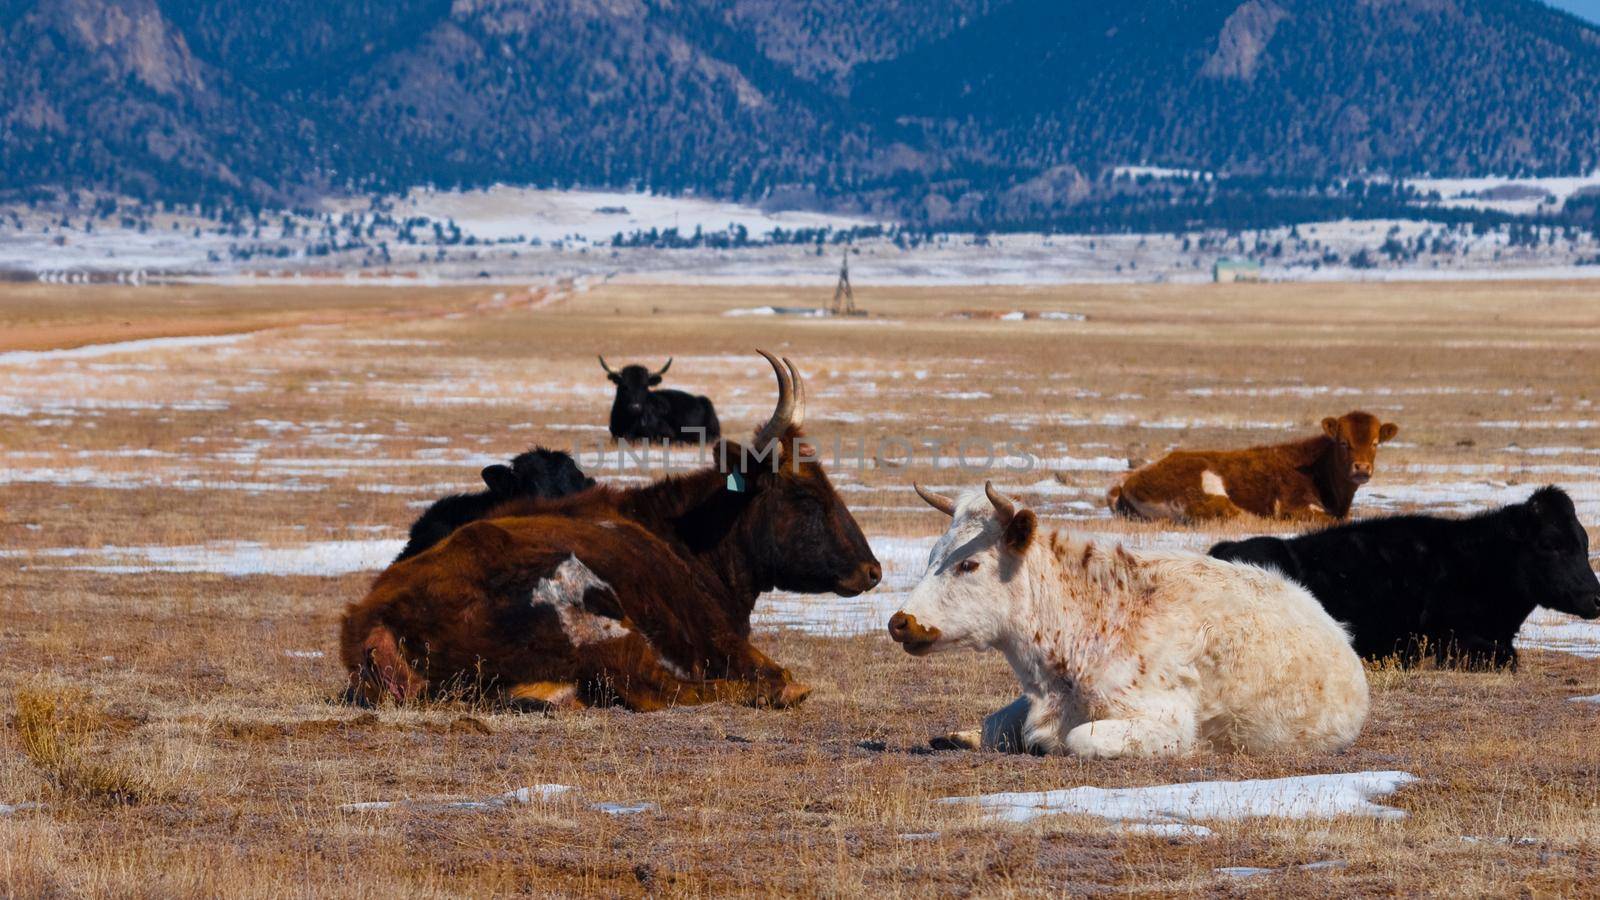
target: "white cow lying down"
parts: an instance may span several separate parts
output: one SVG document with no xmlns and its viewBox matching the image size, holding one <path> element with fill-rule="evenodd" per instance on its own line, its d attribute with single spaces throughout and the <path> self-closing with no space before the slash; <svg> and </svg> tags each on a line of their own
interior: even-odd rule
<svg viewBox="0 0 1600 900">
<path fill-rule="evenodd" d="M 1364 724 L 1369 701 L 1365 674 L 1345 632 L 1303 588 L 1268 571 L 1185 552 L 1133 552 L 1115 544 L 1091 542 L 1063 531 L 1039 531 L 1035 515 L 988 487 L 963 495 L 958 502 L 916 488 L 927 502 L 953 517 L 953 523 L 931 552 L 928 570 L 889 626 L 892 637 L 915 656 L 950 647 L 993 648 L 1003 652 L 1021 683 L 1023 697 L 986 719 L 983 731 L 951 736 L 960 746 L 1080 755 L 1101 758 L 1181 754 L 1195 748 L 1260 753 L 1288 750 L 1327 752 L 1349 747 Z"/>
</svg>

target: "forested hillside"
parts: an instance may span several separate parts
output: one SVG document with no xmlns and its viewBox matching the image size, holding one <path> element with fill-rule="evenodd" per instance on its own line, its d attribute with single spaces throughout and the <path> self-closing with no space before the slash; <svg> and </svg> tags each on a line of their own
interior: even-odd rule
<svg viewBox="0 0 1600 900">
<path fill-rule="evenodd" d="M 1150 197 L 1111 180 L 1108 167 L 1129 162 L 1196 167 L 1282 187 L 1302 203 L 1343 177 L 1375 174 L 1553 174 L 1589 172 L 1600 162 L 1600 31 L 1530 0 L 1158 0 L 1116 4 L 1071 0 L 897 0 L 869 4 L 830 0 L 377 0 L 249 2 L 242 0 L 0 0 L 0 190 L 93 188 L 149 199 L 286 205 L 333 191 L 395 191 L 421 184 L 645 187 L 775 203 L 863 209 L 920 223 L 1069 222 L 1150 204 Z M 1160 199 L 1205 209 L 1219 201 L 1214 187 Z"/>
</svg>

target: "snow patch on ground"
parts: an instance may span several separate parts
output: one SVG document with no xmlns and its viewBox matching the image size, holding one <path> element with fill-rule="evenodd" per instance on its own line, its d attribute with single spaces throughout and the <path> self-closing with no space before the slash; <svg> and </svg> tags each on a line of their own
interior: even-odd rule
<svg viewBox="0 0 1600 900">
<path fill-rule="evenodd" d="M 1138 422 L 1139 427 L 1154 430 L 1182 430 L 1206 428 L 1231 429 L 1253 429 L 1278 431 L 1295 428 L 1295 423 L 1284 421 L 1268 421 L 1260 420 L 1250 421 L 1209 418 L 1181 418 L 1169 417 L 1165 418 Z"/>
<path fill-rule="evenodd" d="M 1600 705 L 1600 694 L 1583 696 L 1569 698 L 1571 702 L 1585 703 L 1586 704 Z"/>
<path fill-rule="evenodd" d="M 340 540 L 274 547 L 255 542 L 214 542 L 206 545 L 81 548 L 0 551 L 0 558 L 22 558 L 31 566 L 119 574 L 164 572 L 216 574 L 232 576 L 264 575 L 287 576 L 334 576 L 386 568 L 404 546 L 404 540 Z M 89 556 L 94 562 L 55 564 L 56 560 L 79 560 Z"/>
<path fill-rule="evenodd" d="M 1532 421 L 1512 420 L 1496 420 L 1477 422 L 1476 426 L 1485 428 L 1526 430 L 1524 429 L 1543 430 L 1592 430 L 1600 427 L 1600 420 L 1584 419 L 1580 420 L 1536 420 Z"/>
<path fill-rule="evenodd" d="M 1435 205 L 1447 208 L 1479 209 L 1492 210 L 1515 215 L 1526 215 L 1545 210 L 1558 210 L 1571 196 L 1587 188 L 1600 187 L 1600 170 L 1585 177 L 1508 177 L 1426 178 L 1406 179 L 1404 183 L 1423 193 L 1438 193 L 1440 198 Z"/>
<path fill-rule="evenodd" d="M 1501 452 L 1537 456 L 1586 455 L 1600 455 L 1600 448 L 1590 448 L 1571 446 L 1551 446 L 1523 447 L 1513 444 L 1502 448 Z"/>
<path fill-rule="evenodd" d="M 1382 483 L 1381 464 L 1379 477 L 1356 495 L 1357 516 L 1371 515 L 1375 509 L 1385 511 L 1407 508 L 1420 508 L 1432 514 L 1465 514 L 1483 511 L 1526 501 L 1538 485 L 1514 485 L 1498 481 L 1463 481 L 1400 485 Z M 1563 480 L 1561 485 L 1572 498 L 1581 519 L 1585 521 L 1600 517 L 1600 482 Z"/>
<path fill-rule="evenodd" d="M 484 799 L 452 801 L 419 801 L 410 799 L 360 802 L 341 804 L 339 810 L 345 812 L 381 811 L 397 808 L 407 808 L 431 810 L 457 810 L 478 811 L 491 810 L 546 801 L 574 790 L 571 786 L 551 783 L 520 788 Z"/>
<path fill-rule="evenodd" d="M 227 335 L 156 338 L 86 345 L 74 348 L 42 351 L 15 351 L 0 353 L 0 365 L 33 365 L 38 363 L 96 358 L 112 355 L 167 350 L 192 349 L 235 344 L 254 336 L 249 333 Z"/>
<path fill-rule="evenodd" d="M 195 474 L 167 472 L 156 474 L 127 471 L 110 471 L 84 467 L 64 468 L 16 468 L 0 470 L 0 484 L 46 484 L 58 486 L 77 486 L 101 489 L 128 490 L 163 488 L 190 491 L 211 490 L 255 493 L 274 492 L 307 493 L 324 491 L 326 486 L 302 484 L 293 479 L 278 481 L 241 481 L 225 478 L 213 480 Z"/>
<path fill-rule="evenodd" d="M 1508 465 L 1503 463 L 1486 464 L 1406 464 L 1399 470 L 1411 474 L 1436 475 L 1440 474 L 1475 475 L 1513 474 L 1518 475 L 1542 475 L 1565 474 L 1592 476 L 1600 476 L 1600 466 L 1576 463 L 1534 464 Z"/>
<path fill-rule="evenodd" d="M 1541 607 L 1536 609 L 1523 623 L 1513 644 L 1520 650 L 1543 650 L 1567 653 L 1586 659 L 1600 659 L 1600 620 L 1589 621 Z"/>
<path fill-rule="evenodd" d="M 1113 168 L 1113 177 L 1134 179 L 1147 178 L 1158 180 L 1174 180 L 1187 181 L 1200 180 L 1209 181 L 1214 179 L 1214 173 L 1204 170 L 1177 168 L 1149 165 L 1122 165 Z"/>
<path fill-rule="evenodd" d="M 782 315 L 803 318 L 825 318 L 831 316 L 827 310 L 820 308 L 787 308 L 782 310 L 771 306 L 750 308 L 738 308 L 727 310 L 722 314 L 727 317 L 771 316 Z"/>
<path fill-rule="evenodd" d="M 116 400 L 87 397 L 59 398 L 27 398 L 14 395 L 0 395 L 0 415 L 25 417 L 43 414 L 50 416 L 73 417 L 85 415 L 99 416 L 110 410 L 123 411 L 175 411 L 179 412 L 224 411 L 230 409 L 230 404 L 221 400 L 190 400 L 167 403 L 142 400 Z M 37 418 L 33 424 L 42 424 Z"/>
<path fill-rule="evenodd" d="M 1055 471 L 1122 472 L 1126 472 L 1130 470 L 1127 458 L 1100 456 L 1085 458 L 1069 456 L 1056 456 L 1037 459 L 1038 465 L 1045 469 Z"/>
<path fill-rule="evenodd" d="M 365 347 L 426 347 L 443 346 L 445 342 L 437 340 L 417 339 L 352 338 L 344 340 L 344 343 L 350 346 Z"/>
<path fill-rule="evenodd" d="M 592 243 L 607 242 L 617 233 L 674 229 L 686 237 L 699 229 L 714 233 L 740 225 L 757 238 L 777 228 L 847 228 L 875 225 L 871 220 L 848 216 L 801 212 L 766 212 L 758 208 L 730 202 L 629 192 L 533 189 L 497 185 L 484 190 L 460 191 L 415 190 L 395 203 L 395 218 L 419 216 L 443 223 L 453 221 L 466 233 L 485 241 L 518 237 L 537 238 L 547 243 L 577 237 Z"/>
<path fill-rule="evenodd" d="M 428 811 L 491 811 L 514 806 L 545 802 L 575 791 L 571 785 L 547 783 L 517 789 L 487 798 L 466 800 L 436 801 L 404 799 L 347 803 L 339 806 L 341 812 L 363 812 L 382 811 L 400 808 Z M 588 809 L 614 816 L 625 816 L 660 811 L 659 805 L 653 802 L 638 801 L 634 802 L 600 802 L 589 804 Z"/>
<path fill-rule="evenodd" d="M 1336 396 L 1362 397 L 1371 396 L 1449 396 L 1462 395 L 1485 396 L 1525 396 L 1533 394 L 1530 388 L 1510 389 L 1467 388 L 1452 386 L 1364 387 L 1313 385 L 1283 385 L 1277 386 L 1223 387 L 1200 387 L 1184 389 L 1183 394 L 1199 397 L 1229 396 L 1236 397 L 1305 397 Z"/>
<path fill-rule="evenodd" d="M 1120 825 L 1155 826 L 1181 834 L 1203 837 L 1213 832 L 1196 822 L 1212 820 L 1226 821 L 1257 817 L 1318 818 L 1352 815 L 1389 819 L 1405 818 L 1405 811 L 1373 802 L 1419 779 L 1404 771 L 1377 771 L 1227 782 L 1218 781 L 1133 788 L 1103 788 L 1088 786 L 1053 791 L 1001 793 L 941 799 L 944 804 L 977 805 L 989 821 L 1023 823 L 1046 815 L 1068 814 L 1094 816 Z"/>
<path fill-rule="evenodd" d="M 590 804 L 590 809 L 615 816 L 635 815 L 650 812 L 660 812 L 659 805 L 653 802 L 638 802 L 630 803 L 608 802 Z"/>
</svg>

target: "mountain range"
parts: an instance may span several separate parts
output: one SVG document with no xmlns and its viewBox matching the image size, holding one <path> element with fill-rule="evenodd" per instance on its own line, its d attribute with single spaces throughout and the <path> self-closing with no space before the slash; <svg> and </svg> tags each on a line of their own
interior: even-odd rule
<svg viewBox="0 0 1600 900">
<path fill-rule="evenodd" d="M 1385 175 L 1581 174 L 1600 168 L 1600 29 L 1532 0 L 916 0 L 148 0 L 0 0 L 0 190 L 24 198 L 48 189 L 89 189 L 184 203 L 295 205 L 330 192 L 398 191 L 417 185 L 628 186 L 801 206 L 858 209 L 921 223 L 1048 221 L 1127 200 L 1110 167 L 1135 163 L 1220 171 L 1261 185 L 1290 184 L 1303 197 L 1343 178 Z"/>
</svg>

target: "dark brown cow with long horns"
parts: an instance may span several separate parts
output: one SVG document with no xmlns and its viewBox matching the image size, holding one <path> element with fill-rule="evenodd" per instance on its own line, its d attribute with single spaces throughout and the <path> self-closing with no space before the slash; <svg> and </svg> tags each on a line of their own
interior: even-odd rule
<svg viewBox="0 0 1600 900">
<path fill-rule="evenodd" d="M 775 707 L 792 706 L 810 692 L 749 642 L 749 618 L 757 596 L 771 589 L 853 596 L 877 585 L 882 567 L 821 466 L 800 442 L 805 396 L 798 370 L 764 352 L 779 381 L 778 407 L 748 449 L 720 440 L 711 467 L 632 489 L 598 487 L 568 498 L 514 500 L 422 554 L 391 566 L 344 616 L 340 651 L 350 677 L 350 698 L 358 702 L 403 701 L 459 690 L 545 705 L 624 705 L 637 711 L 723 700 Z"/>
</svg>

